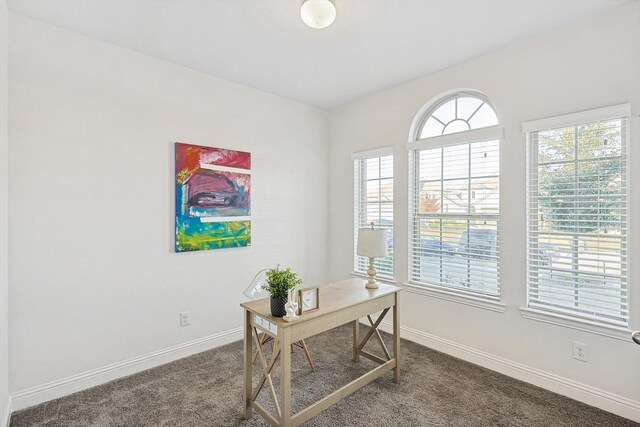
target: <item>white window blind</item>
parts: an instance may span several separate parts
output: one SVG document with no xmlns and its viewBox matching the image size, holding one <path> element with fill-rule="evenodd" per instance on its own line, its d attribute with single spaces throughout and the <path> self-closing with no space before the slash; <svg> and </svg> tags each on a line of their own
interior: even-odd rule
<svg viewBox="0 0 640 427">
<path fill-rule="evenodd" d="M 499 140 L 492 140 L 415 150 L 411 151 L 413 170 L 410 210 L 411 231 L 410 240 L 410 279 L 413 283 L 438 285 L 489 296 L 499 296 L 499 246 L 498 233 L 499 211 Z"/>
<path fill-rule="evenodd" d="M 363 153 L 354 156 L 354 271 L 366 274 L 369 264 L 368 258 L 358 256 L 355 252 L 357 245 L 358 229 L 370 227 L 372 221 L 375 228 L 385 228 L 388 232 L 388 257 L 375 259 L 375 267 L 380 277 L 393 278 L 393 155 L 385 155 L 373 157 L 367 157 L 367 153 Z M 368 154 L 375 155 L 376 151 Z"/>
<path fill-rule="evenodd" d="M 626 157 L 627 135 L 627 117 L 621 117 L 553 128 L 528 129 L 528 307 L 616 326 L 627 326 L 629 318 L 629 308 L 627 276 L 627 161 Z M 595 112 L 587 112 L 588 117 L 593 117 Z"/>
</svg>

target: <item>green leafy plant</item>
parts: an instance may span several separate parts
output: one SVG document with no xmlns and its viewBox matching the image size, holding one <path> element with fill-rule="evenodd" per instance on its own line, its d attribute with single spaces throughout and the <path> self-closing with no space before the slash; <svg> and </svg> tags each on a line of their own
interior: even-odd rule
<svg viewBox="0 0 640 427">
<path fill-rule="evenodd" d="M 292 271 L 289 267 L 283 270 L 279 270 L 279 264 L 275 269 L 271 269 L 266 272 L 267 282 L 262 288 L 269 292 L 273 298 L 283 298 L 287 297 L 290 290 L 302 283 L 302 281 L 295 272 Z"/>
</svg>

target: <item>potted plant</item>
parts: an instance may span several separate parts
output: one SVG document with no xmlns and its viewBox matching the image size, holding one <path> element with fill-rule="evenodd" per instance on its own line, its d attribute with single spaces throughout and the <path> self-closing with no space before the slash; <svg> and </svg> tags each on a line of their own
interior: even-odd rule
<svg viewBox="0 0 640 427">
<path fill-rule="evenodd" d="M 283 270 L 279 269 L 279 264 L 275 269 L 271 269 L 266 272 L 267 283 L 262 287 L 271 294 L 270 303 L 271 301 L 271 314 L 275 317 L 283 317 L 286 313 L 285 306 L 287 302 L 289 291 L 302 283 L 302 281 L 295 272 L 292 271 L 289 267 Z"/>
</svg>

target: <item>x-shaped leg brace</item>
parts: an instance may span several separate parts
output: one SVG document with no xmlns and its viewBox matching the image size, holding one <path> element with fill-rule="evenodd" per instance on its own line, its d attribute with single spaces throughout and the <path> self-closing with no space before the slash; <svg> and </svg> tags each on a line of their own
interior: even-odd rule
<svg viewBox="0 0 640 427">
<path fill-rule="evenodd" d="M 253 336 L 257 345 L 258 351 L 258 356 L 260 360 L 263 372 L 262 378 L 258 383 L 252 397 L 254 402 L 266 382 L 268 383 L 270 392 L 278 419 L 280 416 L 280 408 L 273 383 L 271 375 L 272 372 L 281 350 L 280 348 L 275 348 L 270 360 L 268 363 L 263 351 L 261 343 L 258 337 L 258 332 L 256 327 L 252 327 L 253 332 Z"/>
<path fill-rule="evenodd" d="M 360 355 L 380 364 L 383 364 L 392 359 L 391 358 L 390 354 L 380 335 L 378 328 L 380 324 L 388 312 L 390 308 L 385 308 L 381 314 L 375 322 L 374 322 L 369 314 L 367 317 L 371 326 L 369 330 L 362 341 L 358 344 L 357 348 L 356 355 Z M 387 360 L 385 360 L 368 352 L 363 350 L 363 348 L 369 340 L 374 333 L 381 346 Z"/>
</svg>

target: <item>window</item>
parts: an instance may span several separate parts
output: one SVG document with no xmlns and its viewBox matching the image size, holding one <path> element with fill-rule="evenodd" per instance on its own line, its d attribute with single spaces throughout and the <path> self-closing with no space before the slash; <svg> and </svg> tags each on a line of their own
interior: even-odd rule
<svg viewBox="0 0 640 427">
<path fill-rule="evenodd" d="M 498 120 L 495 111 L 491 105 L 476 95 L 467 95 L 462 94 L 447 98 L 443 101 L 439 102 L 425 120 L 418 139 L 422 139 L 487 127 L 491 126 L 498 125 Z"/>
<path fill-rule="evenodd" d="M 411 283 L 419 285 L 434 285 L 479 296 L 494 298 L 499 297 L 499 154 L 501 131 L 495 110 L 482 95 L 473 93 L 458 93 L 434 104 L 424 115 L 417 118 L 421 124 L 415 134 L 419 137 L 409 144 L 410 156 L 410 177 L 409 278 Z"/>
<path fill-rule="evenodd" d="M 375 267 L 380 277 L 393 278 L 393 161 L 392 148 L 355 154 L 352 156 L 354 167 L 354 271 L 366 274 L 370 262 L 367 258 L 356 255 L 358 229 L 368 227 L 373 223 L 375 228 L 386 228 L 388 232 L 388 257 L 375 259 Z"/>
<path fill-rule="evenodd" d="M 612 326 L 627 326 L 629 319 L 629 308 L 627 274 L 627 252 L 628 246 L 627 223 L 627 128 L 628 106 L 620 106 L 523 124 L 528 143 L 528 307 Z"/>
</svg>

